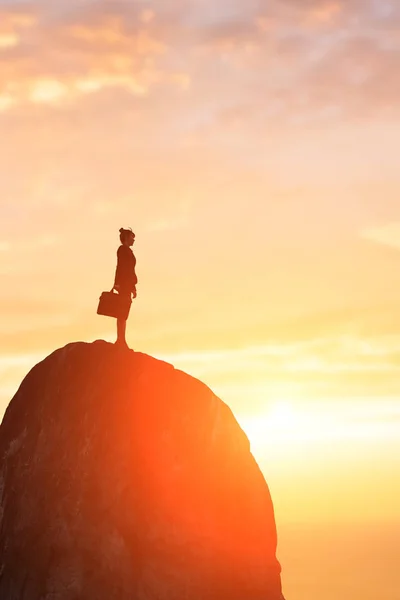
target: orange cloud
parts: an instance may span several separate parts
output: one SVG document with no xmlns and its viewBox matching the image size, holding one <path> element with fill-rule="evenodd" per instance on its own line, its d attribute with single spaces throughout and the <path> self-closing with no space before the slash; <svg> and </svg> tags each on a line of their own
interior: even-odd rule
<svg viewBox="0 0 400 600">
<path fill-rule="evenodd" d="M 33 14 L 17 11 L 14 9 L 0 8 L 0 51 L 18 46 L 24 31 L 34 26 L 36 22 L 36 16 Z"/>
<path fill-rule="evenodd" d="M 13 47 L 18 45 L 20 37 L 15 33 L 13 32 L 11 33 L 0 33 L 0 49 Z"/>
<path fill-rule="evenodd" d="M 312 9 L 309 15 L 309 19 L 311 22 L 314 21 L 322 23 L 329 23 L 333 21 L 335 17 L 339 15 L 342 10 L 342 6 L 337 2 L 328 2 Z"/>
<path fill-rule="evenodd" d="M 191 99 L 193 111 L 213 105 L 214 117 L 206 118 L 209 123 L 221 123 L 218 114 L 241 112 L 259 128 L 261 120 L 281 125 L 339 118 L 345 113 L 359 115 L 365 111 L 393 109 L 395 103 L 398 74 L 396 63 L 397 41 L 384 27 L 384 16 L 374 15 L 367 1 L 311 0 L 301 2 L 290 0 L 263 1 L 235 6 L 223 0 L 217 12 L 207 11 L 209 0 L 200 7 L 183 0 L 164 4 L 157 0 L 150 7 L 102 2 L 95 5 L 83 4 L 68 16 L 59 15 L 50 21 L 39 9 L 17 13 L 10 9 L 3 9 L 0 31 L 0 112 L 4 113 L 17 106 L 74 106 L 78 100 L 109 90 L 117 90 L 138 98 L 167 89 L 198 92 Z M 219 61 L 217 78 L 212 76 L 215 61 Z M 196 132 L 185 132 L 186 137 L 194 139 Z"/>
<path fill-rule="evenodd" d="M 30 28 L 37 22 L 37 18 L 35 12 L 25 12 L 22 10 L 17 10 L 13 7 L 0 8 L 0 33 L 13 33 L 20 30 Z"/>
<path fill-rule="evenodd" d="M 149 93 L 153 86 L 161 83 L 183 89 L 187 88 L 189 76 L 181 71 L 160 63 L 167 50 L 167 45 L 161 38 L 156 28 L 151 25 L 155 17 L 154 12 L 146 10 L 131 18 L 110 11 L 78 14 L 72 22 L 59 21 L 50 24 L 40 15 L 7 13 L 0 34 L 0 111 L 4 112 L 15 106 L 29 103 L 40 104 L 58 104 L 74 101 L 83 95 L 92 94 L 108 88 L 120 88 L 133 95 L 141 96 Z"/>
</svg>

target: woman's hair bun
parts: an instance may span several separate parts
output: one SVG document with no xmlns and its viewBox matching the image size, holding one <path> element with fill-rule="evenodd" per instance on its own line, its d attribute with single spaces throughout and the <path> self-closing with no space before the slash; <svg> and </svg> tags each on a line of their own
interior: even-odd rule
<svg viewBox="0 0 400 600">
<path fill-rule="evenodd" d="M 121 243 L 124 243 L 124 239 L 127 239 L 127 235 L 128 237 L 130 233 L 131 234 L 135 237 L 135 235 L 131 228 L 128 229 L 120 228 L 119 233 L 120 231 L 120 237 Z"/>
</svg>

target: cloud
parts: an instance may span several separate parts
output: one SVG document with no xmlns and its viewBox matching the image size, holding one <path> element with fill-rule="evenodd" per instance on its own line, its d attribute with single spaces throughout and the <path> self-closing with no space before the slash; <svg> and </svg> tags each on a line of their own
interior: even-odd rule
<svg viewBox="0 0 400 600">
<path fill-rule="evenodd" d="M 222 129 L 230 128 L 224 114 L 241 113 L 241 120 L 256 131 L 264 123 L 275 123 L 282 127 L 317 121 L 334 121 L 350 115 L 354 118 L 397 110 L 397 97 L 400 84 L 398 62 L 399 44 L 393 24 L 400 20 L 400 9 L 394 2 L 372 3 L 365 0 L 288 0 L 236 2 L 221 1 L 215 10 L 210 0 L 198 4 L 190 0 L 177 0 L 167 4 L 154 0 L 151 5 L 145 2 L 72 2 L 70 11 L 50 10 L 47 2 L 35 2 L 18 11 L 10 4 L 1 10 L 3 18 L 0 33 L 0 115 L 22 106 L 71 108 L 88 98 L 99 97 L 107 91 L 124 93 L 133 98 L 157 97 L 168 89 L 191 90 L 185 110 L 193 122 L 191 136 L 202 126 L 196 115 L 209 115 L 209 121 Z"/>
<path fill-rule="evenodd" d="M 383 226 L 372 228 L 367 229 L 362 232 L 362 237 L 370 241 L 372 241 L 381 245 L 387 246 L 400 251 L 400 222 L 394 222 Z"/>
<path fill-rule="evenodd" d="M 71 16 L 49 17 L 44 5 L 37 6 L 34 10 L 16 13 L 11 9 L 3 9 L 4 21 L 0 30 L 0 111 L 6 111 L 21 104 L 54 105 L 64 105 L 75 101 L 81 97 L 109 88 L 121 89 L 135 96 L 147 95 L 153 87 L 163 84 L 185 88 L 188 84 L 186 74 L 158 63 L 168 50 L 155 21 L 155 14 L 147 8 L 122 9 L 122 4 L 103 3 L 94 7 L 87 6 L 72 12 Z"/>
<path fill-rule="evenodd" d="M 398 380 L 400 369 L 400 334 L 367 339 L 353 335 L 312 338 L 300 343 L 263 344 L 243 347 L 202 350 L 160 354 L 161 358 L 207 382 L 217 394 L 243 406 L 243 399 L 247 398 L 247 408 L 264 407 L 277 400 L 282 399 L 292 402 L 312 402 L 317 400 L 321 403 L 330 399 L 360 401 L 375 397 L 386 398 L 388 402 L 398 398 L 400 391 Z"/>
<path fill-rule="evenodd" d="M 262 2 L 249 9 L 243 9 L 242 18 L 210 25 L 203 30 L 203 42 L 211 54 L 218 58 L 221 80 L 217 93 L 225 99 L 225 106 L 220 106 L 219 112 L 240 110 L 248 126 L 278 122 L 279 127 L 321 121 L 337 121 L 350 117 L 357 119 L 368 116 L 386 115 L 398 110 L 397 96 L 400 83 L 398 60 L 400 45 L 392 24 L 400 16 L 400 8 L 393 3 L 385 11 L 364 0 L 350 2 L 314 1 L 282 1 Z M 240 89 L 235 84 L 240 78 Z"/>
</svg>

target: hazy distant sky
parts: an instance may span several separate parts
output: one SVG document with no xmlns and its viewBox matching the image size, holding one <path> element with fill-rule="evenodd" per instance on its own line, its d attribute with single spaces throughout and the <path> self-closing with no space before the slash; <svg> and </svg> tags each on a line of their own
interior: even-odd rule
<svg viewBox="0 0 400 600">
<path fill-rule="evenodd" d="M 357 511 L 346 495 L 336 506 L 329 506 L 329 484 L 316 509 L 311 499 L 298 503 L 290 488 L 293 468 L 304 474 L 298 461 L 305 444 L 315 464 L 328 452 L 334 490 L 345 480 L 362 507 L 360 518 L 396 517 L 400 491 L 393 483 L 400 436 L 400 150 L 400 2 L 381 0 L 179 0 L 94 2 L 62 1 L 0 2 L 0 402 L 3 410 L 29 368 L 53 349 L 75 340 L 114 339 L 114 322 L 95 315 L 99 294 L 113 284 L 119 228 L 131 226 L 137 234 L 138 294 L 128 325 L 128 340 L 133 348 L 166 358 L 204 380 L 224 398 L 246 425 L 262 461 L 272 447 L 279 515 L 334 515 L 352 519 Z M 352 448 L 359 461 L 356 468 L 345 456 Z M 379 500 L 366 492 L 370 483 L 380 493 Z M 267 432 L 281 445 L 268 445 Z"/>
<path fill-rule="evenodd" d="M 92 313 L 100 291 L 112 284 L 119 226 L 132 226 L 137 234 L 139 296 L 130 326 L 133 340 L 163 352 L 258 347 L 284 343 L 291 366 L 295 355 L 299 371 L 336 379 L 338 374 L 356 386 L 351 393 L 381 392 L 397 387 L 400 345 L 398 307 L 400 298 L 399 107 L 400 4 L 386 1 L 192 1 L 68 2 L 0 2 L 0 197 L 1 201 L 0 246 L 2 351 L 6 355 L 36 352 L 73 339 L 111 335 L 112 324 Z M 280 369 L 287 356 L 281 350 L 267 365 Z"/>
</svg>

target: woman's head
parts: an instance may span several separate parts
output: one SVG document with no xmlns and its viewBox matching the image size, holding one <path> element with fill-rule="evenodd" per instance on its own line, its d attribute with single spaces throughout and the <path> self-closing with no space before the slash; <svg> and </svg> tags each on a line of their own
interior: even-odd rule
<svg viewBox="0 0 400 600">
<path fill-rule="evenodd" d="M 135 235 L 131 228 L 127 229 L 122 228 L 119 230 L 120 234 L 120 239 L 121 243 L 130 246 L 132 246 L 135 240 Z"/>
</svg>

